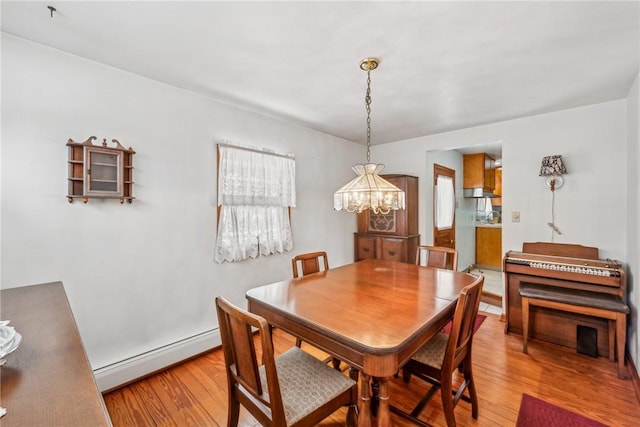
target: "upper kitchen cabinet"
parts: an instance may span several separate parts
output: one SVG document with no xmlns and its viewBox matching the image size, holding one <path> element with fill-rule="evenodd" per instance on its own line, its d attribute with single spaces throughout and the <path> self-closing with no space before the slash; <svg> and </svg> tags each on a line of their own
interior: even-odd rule
<svg viewBox="0 0 640 427">
<path fill-rule="evenodd" d="M 493 197 L 495 185 L 495 160 L 485 153 L 478 153 L 476 154 L 468 154 L 463 156 L 463 195 L 466 197 Z"/>
<path fill-rule="evenodd" d="M 492 200 L 492 204 L 495 206 L 502 206 L 502 167 L 497 167 L 494 172 L 494 180 L 495 184 L 493 193 L 494 197 Z"/>
</svg>

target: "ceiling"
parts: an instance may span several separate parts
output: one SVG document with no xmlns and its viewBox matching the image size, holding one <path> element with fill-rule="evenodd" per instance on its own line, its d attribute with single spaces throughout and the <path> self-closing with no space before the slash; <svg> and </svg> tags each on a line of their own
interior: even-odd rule
<svg viewBox="0 0 640 427">
<path fill-rule="evenodd" d="M 361 60 L 372 55 L 380 59 L 380 67 L 372 72 L 372 144 L 401 140 L 605 101 L 625 98 L 639 68 L 639 1 L 604 2 L 454 2 L 191 2 L 1 1 L 2 31 L 228 103 L 360 143 L 366 143 L 366 115 L 364 101 L 367 74 L 358 67 Z M 47 5 L 57 8 L 51 18 Z"/>
</svg>

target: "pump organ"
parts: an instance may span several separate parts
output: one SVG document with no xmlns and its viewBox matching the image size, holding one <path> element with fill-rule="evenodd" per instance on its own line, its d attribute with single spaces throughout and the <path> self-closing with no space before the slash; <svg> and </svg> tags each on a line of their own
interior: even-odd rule
<svg viewBox="0 0 640 427">
<path fill-rule="evenodd" d="M 523 252 L 507 251 L 503 260 L 503 270 L 505 274 L 506 321 L 505 332 L 523 333 L 523 318 L 528 322 L 528 336 L 538 339 L 574 348 L 577 348 L 576 326 L 581 325 L 597 329 L 597 354 L 608 355 L 611 361 L 618 357 L 619 376 L 625 376 L 621 371 L 624 361 L 624 352 L 626 340 L 626 316 L 629 311 L 626 301 L 626 279 L 624 270 L 618 262 L 598 259 L 598 248 L 576 245 L 549 243 L 523 243 Z M 526 299 L 528 316 L 523 316 L 523 295 Z M 524 351 L 527 352 L 527 340 L 524 334 Z"/>
</svg>

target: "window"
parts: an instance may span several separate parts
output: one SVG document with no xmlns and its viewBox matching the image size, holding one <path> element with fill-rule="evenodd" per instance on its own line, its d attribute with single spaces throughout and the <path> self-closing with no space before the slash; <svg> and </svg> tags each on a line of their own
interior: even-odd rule
<svg viewBox="0 0 640 427">
<path fill-rule="evenodd" d="M 218 144 L 218 204 L 219 208 L 218 227 L 215 254 L 215 261 L 221 263 L 225 261 L 234 262 L 265 255 L 289 251 L 293 246 L 290 222 L 289 209 L 295 206 L 295 159 L 290 156 L 239 147 Z"/>
</svg>

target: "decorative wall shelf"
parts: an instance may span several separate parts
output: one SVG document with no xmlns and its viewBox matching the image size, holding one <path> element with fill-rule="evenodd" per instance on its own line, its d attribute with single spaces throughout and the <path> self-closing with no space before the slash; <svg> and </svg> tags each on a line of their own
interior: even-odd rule
<svg viewBox="0 0 640 427">
<path fill-rule="evenodd" d="M 105 138 L 100 146 L 92 144 L 98 137 L 92 136 L 80 144 L 69 139 L 67 144 L 69 152 L 68 165 L 69 170 L 68 179 L 68 200 L 71 204 L 75 198 L 81 198 L 85 204 L 90 198 L 105 199 L 119 199 L 121 205 L 125 200 L 131 204 L 133 200 L 133 156 L 135 152 L 131 147 L 125 148 L 116 139 L 112 139 L 113 147 L 108 146 Z"/>
</svg>

